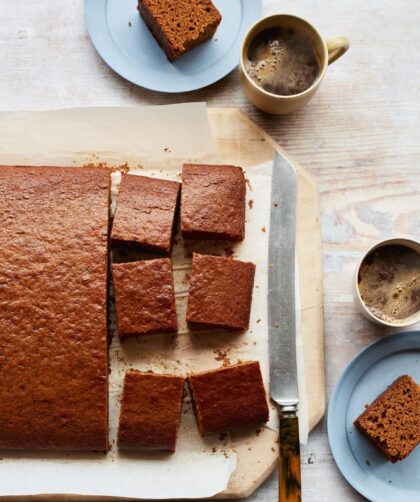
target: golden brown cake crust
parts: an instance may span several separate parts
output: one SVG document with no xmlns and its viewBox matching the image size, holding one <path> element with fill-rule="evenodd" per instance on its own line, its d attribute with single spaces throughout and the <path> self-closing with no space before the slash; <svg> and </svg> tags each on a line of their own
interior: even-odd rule
<svg viewBox="0 0 420 502">
<path fill-rule="evenodd" d="M 123 449 L 138 449 L 175 451 L 177 437 L 179 426 L 184 384 L 185 378 L 169 375 L 161 375 L 131 371 L 126 373 L 122 398 L 118 437 L 118 446 Z"/>
<path fill-rule="evenodd" d="M 269 413 L 259 362 L 254 361 L 204 372 L 189 376 L 188 382 L 192 396 L 194 408 L 200 432 L 203 435 L 215 433 L 222 433 L 235 429 L 259 425 L 268 421 Z"/>
<path fill-rule="evenodd" d="M 182 171 L 181 216 L 181 229 L 184 236 L 190 238 L 217 239 L 236 241 L 243 240 L 245 235 L 245 179 L 241 167 L 222 165 L 204 165 L 184 164 Z"/>
<path fill-rule="evenodd" d="M 135 244 L 144 249 L 170 254 L 172 248 L 174 225 L 176 211 L 180 187 L 179 183 L 171 181 L 127 174 L 122 174 L 122 177 L 117 200 L 117 207 L 112 230 L 112 239 L 117 242 Z"/>
<path fill-rule="evenodd" d="M 167 55 L 168 61 L 173 61 L 189 50 L 211 39 L 222 19 L 219 12 L 210 0 L 138 0 L 138 9 L 141 16 L 156 40 Z"/>
<path fill-rule="evenodd" d="M 405 459 L 420 442 L 420 389 L 410 376 L 403 375 L 393 382 L 354 422 L 355 426 L 393 463 Z"/>
<path fill-rule="evenodd" d="M 115 293 L 119 335 L 121 339 L 137 335 L 161 332 L 176 332 L 178 328 L 171 263 L 169 258 L 158 259 L 116 264 L 112 265 L 113 280 Z"/>
<path fill-rule="evenodd" d="M 244 330 L 248 328 L 249 322 L 255 271 L 255 264 L 248 262 L 244 262 L 227 258 L 193 253 L 192 267 L 187 310 L 187 321 L 196 324 Z"/>
<path fill-rule="evenodd" d="M 106 170 L 79 168 L 30 167 L 0 167 L 0 449 L 104 450 L 108 449 L 108 358 L 106 313 L 109 192 L 110 173 Z"/>
</svg>

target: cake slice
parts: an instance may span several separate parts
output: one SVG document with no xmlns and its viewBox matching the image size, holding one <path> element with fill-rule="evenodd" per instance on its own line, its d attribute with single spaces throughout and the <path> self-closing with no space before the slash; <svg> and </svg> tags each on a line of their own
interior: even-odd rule
<svg viewBox="0 0 420 502">
<path fill-rule="evenodd" d="M 179 183 L 166 180 L 134 175 L 122 174 L 112 232 L 112 241 L 121 246 L 134 245 L 140 249 L 166 254 L 170 253 L 172 249 L 175 219 L 180 187 Z"/>
<path fill-rule="evenodd" d="M 183 236 L 188 238 L 215 239 L 234 241 L 242 241 L 245 236 L 245 178 L 241 167 L 226 165 L 216 165 L 184 164 L 182 171 L 181 216 L 181 228 Z"/>
<path fill-rule="evenodd" d="M 269 413 L 266 396 L 259 364 L 257 361 L 253 361 L 208 371 L 192 375 L 188 378 L 188 382 L 192 397 L 192 401 L 200 432 L 203 436 L 214 433 L 223 433 L 235 429 L 259 425 L 268 421 Z"/>
<path fill-rule="evenodd" d="M 354 424 L 360 432 L 370 440 L 388 460 L 394 463 L 407 457 L 420 442 L 420 388 L 409 375 L 401 376 L 386 390 L 355 420 Z"/>
<path fill-rule="evenodd" d="M 176 332 L 178 328 L 174 289 L 170 258 L 161 258 L 163 259 L 146 260 L 134 262 L 113 264 L 112 268 L 119 338 L 124 339 L 133 336 L 161 332 Z"/>
<path fill-rule="evenodd" d="M 171 63 L 189 50 L 211 39 L 222 19 L 220 13 L 210 0 L 138 0 L 138 10 L 145 23 Z"/>
<path fill-rule="evenodd" d="M 175 451 L 177 437 L 179 428 L 184 384 L 185 378 L 171 375 L 161 375 L 136 371 L 128 371 L 125 377 L 121 407 L 118 436 L 118 446 L 123 449 L 158 450 Z"/>
<path fill-rule="evenodd" d="M 192 266 L 187 311 L 187 321 L 192 324 L 244 330 L 248 328 L 249 322 L 255 271 L 255 265 L 250 262 L 244 262 L 227 258 L 193 253 Z"/>
</svg>

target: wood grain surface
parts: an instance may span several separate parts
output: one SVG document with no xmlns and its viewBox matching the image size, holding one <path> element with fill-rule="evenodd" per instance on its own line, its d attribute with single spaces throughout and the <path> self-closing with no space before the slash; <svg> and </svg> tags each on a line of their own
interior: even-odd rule
<svg viewBox="0 0 420 502">
<path fill-rule="evenodd" d="M 420 41 L 420 12 L 418 1 L 363 0 L 324 2 L 313 0 L 286 3 L 278 0 L 263 0 L 264 14 L 287 12 L 304 16 L 314 23 L 326 37 L 344 34 L 350 38 L 351 47 L 348 53 L 330 67 L 319 93 L 307 107 L 294 115 L 280 118 L 262 114 L 248 103 L 240 88 L 236 70 L 220 82 L 201 91 L 173 96 L 147 91 L 126 82 L 106 66 L 92 47 L 84 26 L 82 1 L 31 0 L 0 0 L 0 109 L 41 109 L 77 106 L 157 104 L 205 100 L 212 106 L 234 106 L 242 109 L 295 157 L 305 169 L 315 177 L 320 187 L 323 248 L 327 398 L 347 362 L 364 347 L 389 332 L 372 324 L 357 313 L 352 299 L 351 279 L 357 260 L 366 248 L 379 239 L 399 235 L 420 237 L 420 140 L 420 53 L 417 49 Z M 303 499 L 308 502 L 351 501 L 363 500 L 344 480 L 335 466 L 328 445 L 324 420 L 311 435 L 308 446 L 302 449 L 302 471 Z M 275 500 L 277 493 L 276 473 L 252 496 L 251 501 Z"/>
</svg>

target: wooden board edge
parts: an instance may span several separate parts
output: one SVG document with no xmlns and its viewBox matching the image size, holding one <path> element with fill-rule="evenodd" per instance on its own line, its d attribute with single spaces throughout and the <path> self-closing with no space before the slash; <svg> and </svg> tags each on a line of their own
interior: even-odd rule
<svg viewBox="0 0 420 502">
<path fill-rule="evenodd" d="M 291 161 L 299 170 L 299 174 L 303 176 L 313 185 L 317 187 L 317 183 L 312 175 L 305 170 L 293 156 L 292 156 L 263 129 L 259 126 L 244 112 L 238 108 L 232 107 L 208 107 L 206 112 L 210 115 L 223 114 L 227 116 L 237 115 L 239 120 L 245 121 L 263 137 L 265 141 L 271 145 L 273 149 L 278 151 Z"/>
</svg>

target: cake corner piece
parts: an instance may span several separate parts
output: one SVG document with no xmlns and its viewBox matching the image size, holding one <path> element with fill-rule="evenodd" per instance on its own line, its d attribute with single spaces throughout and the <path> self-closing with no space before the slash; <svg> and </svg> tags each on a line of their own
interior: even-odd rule
<svg viewBox="0 0 420 502">
<path fill-rule="evenodd" d="M 193 407 L 201 436 L 212 434 L 223 433 L 233 430 L 257 426 L 267 422 L 269 418 L 269 411 L 266 394 L 259 363 L 258 361 L 248 361 L 229 366 L 213 369 L 190 375 L 187 380 L 192 399 Z"/>
<path fill-rule="evenodd" d="M 183 164 L 182 171 L 181 210 L 180 215 L 182 236 L 191 239 L 223 240 L 236 242 L 245 239 L 245 208 L 246 182 L 244 173 L 241 167 L 230 165 L 192 164 Z"/>
</svg>

